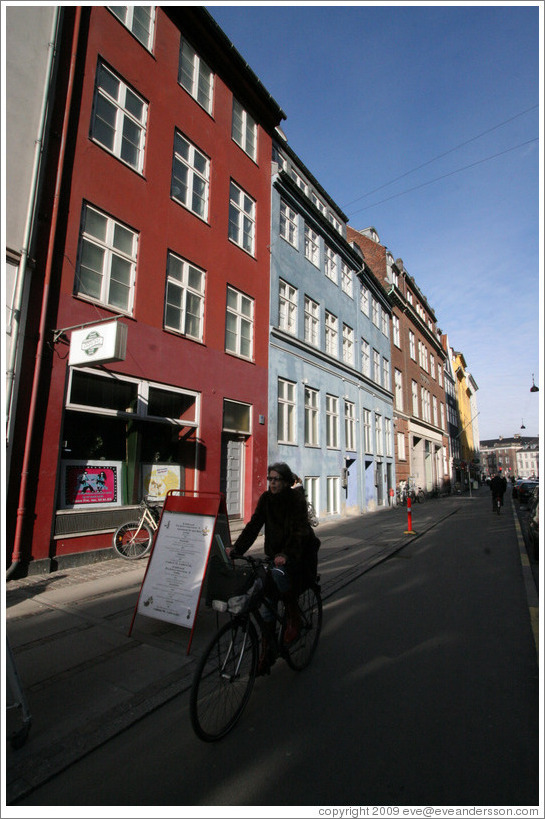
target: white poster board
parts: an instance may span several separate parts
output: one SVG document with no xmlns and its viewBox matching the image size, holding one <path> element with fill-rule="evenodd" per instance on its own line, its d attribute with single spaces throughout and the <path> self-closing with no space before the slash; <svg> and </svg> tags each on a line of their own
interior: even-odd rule
<svg viewBox="0 0 545 819">
<path fill-rule="evenodd" d="M 202 583 L 206 569 L 216 518 L 215 516 L 163 510 L 153 550 L 142 586 L 137 608 L 139 614 L 169 622 L 192 629 L 199 604 Z"/>
</svg>

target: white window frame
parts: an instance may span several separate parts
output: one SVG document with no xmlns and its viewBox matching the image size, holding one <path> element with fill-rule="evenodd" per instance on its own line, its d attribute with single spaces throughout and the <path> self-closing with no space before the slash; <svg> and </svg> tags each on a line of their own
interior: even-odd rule
<svg viewBox="0 0 545 819">
<path fill-rule="evenodd" d="M 296 443 L 295 433 L 296 429 L 295 425 L 296 413 L 296 384 L 283 378 L 278 378 L 277 416 L 277 437 L 278 443 L 292 444 Z"/>
<path fill-rule="evenodd" d="M 345 449 L 348 451 L 356 451 L 356 410 L 355 403 L 345 399 Z"/>
<path fill-rule="evenodd" d="M 304 487 L 307 500 L 313 507 L 317 514 L 319 510 L 319 485 L 320 479 L 316 476 L 306 476 L 304 479 Z"/>
<path fill-rule="evenodd" d="M 331 515 L 336 515 L 340 513 L 340 476 L 327 476 L 327 513 Z"/>
<path fill-rule="evenodd" d="M 320 347 L 320 305 L 308 296 L 305 296 L 304 311 L 305 311 L 304 322 L 304 338 L 306 342 L 316 347 Z"/>
<path fill-rule="evenodd" d="M 191 262 L 169 251 L 167 257 L 164 321 L 164 328 L 175 331 L 194 339 L 202 342 L 203 338 L 205 290 L 206 273 Z M 169 306 L 171 311 L 176 311 L 179 315 L 179 320 L 175 322 L 169 320 Z M 192 331 L 192 323 L 197 325 L 197 331 Z"/>
<path fill-rule="evenodd" d="M 401 371 L 397 369 L 394 370 L 395 394 L 395 408 L 401 412 L 403 412 L 403 376 Z"/>
<path fill-rule="evenodd" d="M 315 447 L 319 447 L 319 391 L 309 387 L 305 386 L 304 395 L 304 440 L 305 446 Z"/>
<path fill-rule="evenodd" d="M 206 112 L 212 115 L 214 86 L 214 75 L 212 71 L 187 40 L 181 36 L 178 76 L 178 82 Z"/>
<path fill-rule="evenodd" d="M 343 323 L 343 336 L 342 340 L 343 360 L 344 362 L 353 367 L 354 365 L 354 333 L 353 328 Z"/>
<path fill-rule="evenodd" d="M 333 357 L 338 358 L 338 318 L 332 313 L 326 310 L 325 315 L 325 352 Z"/>
<path fill-rule="evenodd" d="M 342 290 L 348 297 L 353 298 L 353 282 L 354 274 L 352 269 L 343 261 L 341 261 L 341 282 Z"/>
<path fill-rule="evenodd" d="M 337 284 L 338 280 L 337 267 L 337 256 L 333 249 L 326 245 L 325 246 L 325 253 L 324 257 L 325 271 L 325 275 L 333 282 Z"/>
<path fill-rule="evenodd" d="M 382 359 L 382 384 L 386 389 L 390 390 L 390 364 L 389 360 L 384 357 Z"/>
<path fill-rule="evenodd" d="M 189 211 L 204 221 L 208 220 L 209 189 L 210 173 L 210 159 L 195 145 L 176 128 L 174 140 L 172 177 L 171 182 L 171 197 Z M 180 179 L 180 189 L 174 184 L 176 179 Z M 186 181 L 182 179 L 182 174 L 186 174 Z M 183 187 L 185 187 L 185 195 L 183 195 Z"/>
<path fill-rule="evenodd" d="M 375 451 L 377 456 L 381 456 L 384 454 L 383 435 L 382 415 L 375 412 Z"/>
<path fill-rule="evenodd" d="M 143 172 L 147 123 L 148 105 L 142 96 L 138 94 L 116 73 L 100 60 L 97 66 L 91 126 L 91 139 L 122 162 L 140 174 Z M 112 137 L 111 142 L 100 137 L 100 127 L 108 129 L 108 134 Z M 106 111 L 100 112 L 103 106 L 107 107 L 113 121 L 109 122 L 105 118 Z M 136 157 L 132 162 L 128 155 L 127 147 Z"/>
<path fill-rule="evenodd" d="M 136 38 L 148 51 L 152 50 L 153 39 L 155 20 L 155 6 L 140 5 L 136 6 L 108 6 L 109 9 L 117 18 Z M 149 25 L 147 26 L 142 22 L 142 17 L 147 17 Z"/>
<path fill-rule="evenodd" d="M 388 313 L 382 307 L 381 320 L 381 329 L 384 336 L 389 337 L 389 328 Z"/>
<path fill-rule="evenodd" d="M 258 134 L 257 123 L 238 101 L 234 96 L 233 98 L 232 121 L 232 139 L 255 163 L 257 160 L 257 142 Z"/>
<path fill-rule="evenodd" d="M 418 390 L 418 385 L 416 381 L 412 380 L 411 384 L 412 392 L 412 413 L 414 417 L 418 418 L 419 416 Z"/>
<path fill-rule="evenodd" d="M 256 208 L 256 201 L 236 183 L 231 179 L 230 186 L 229 217 L 229 240 L 246 252 L 255 257 Z"/>
<path fill-rule="evenodd" d="M 279 325 L 280 329 L 293 335 L 297 335 L 298 290 L 293 286 L 281 279 L 279 281 Z"/>
<path fill-rule="evenodd" d="M 388 458 L 392 456 L 392 422 L 390 418 L 384 418 L 385 428 L 385 454 Z"/>
<path fill-rule="evenodd" d="M 393 343 L 399 348 L 401 348 L 400 337 L 400 324 L 398 316 L 392 315 L 393 340 Z"/>
<path fill-rule="evenodd" d="M 304 232 L 304 236 L 305 258 L 309 260 L 315 267 L 320 268 L 320 259 L 319 236 L 309 225 L 305 223 Z"/>
<path fill-rule="evenodd" d="M 284 200 L 281 200 L 280 205 L 280 225 L 279 230 L 280 236 L 284 239 L 291 245 L 296 248 L 298 247 L 298 213 L 290 207 Z"/>
<path fill-rule="evenodd" d="M 362 410 L 363 430 L 363 445 L 365 453 L 373 453 L 373 447 L 371 431 L 371 410 L 365 408 Z"/>
<path fill-rule="evenodd" d="M 330 394 L 326 394 L 326 447 L 329 449 L 339 449 L 339 397 Z"/>
<path fill-rule="evenodd" d="M 369 317 L 370 313 L 370 291 L 366 286 L 362 285 L 361 291 L 360 302 L 360 306 L 361 312 L 365 315 Z"/>
<path fill-rule="evenodd" d="M 79 296 L 126 314 L 132 315 L 133 309 L 139 236 L 137 232 L 88 203 L 83 203 L 78 260 L 75 282 L 75 294 Z M 104 230 L 99 235 L 93 233 L 88 229 L 89 221 L 88 217 L 94 214 L 104 223 Z M 85 287 L 82 273 L 85 266 L 100 287 L 91 290 Z M 126 289 L 127 299 L 122 301 L 111 296 L 117 287 Z M 86 253 L 94 255 L 96 261 L 101 256 L 100 269 L 87 264 Z M 128 271 L 127 281 L 122 281 L 116 274 L 116 268 L 120 265 Z M 124 242 L 128 246 L 120 247 L 122 237 L 129 241 L 131 246 Z"/>
<path fill-rule="evenodd" d="M 226 352 L 248 360 L 253 360 L 254 330 L 254 299 L 250 297 L 228 284 L 227 288 L 225 340 L 225 348 Z"/>
<path fill-rule="evenodd" d="M 365 338 L 361 338 L 362 362 L 362 372 L 366 377 L 371 378 L 371 366 L 370 345 Z"/>
<path fill-rule="evenodd" d="M 416 360 L 416 354 L 415 337 L 414 333 L 410 330 L 409 331 L 409 350 L 410 356 L 415 362 Z"/>
<path fill-rule="evenodd" d="M 382 383 L 381 382 L 380 357 L 380 353 L 375 349 L 373 349 L 373 380 L 378 384 Z"/>
<path fill-rule="evenodd" d="M 380 314 L 381 308 L 378 302 L 373 298 L 372 305 L 372 320 L 374 325 L 379 328 L 380 326 Z"/>
<path fill-rule="evenodd" d="M 438 410 L 438 404 L 437 397 L 433 394 L 432 399 L 433 422 L 434 426 L 438 427 L 439 425 Z"/>
<path fill-rule="evenodd" d="M 406 460 L 405 436 L 403 432 L 397 432 L 397 454 L 398 460 Z"/>
</svg>

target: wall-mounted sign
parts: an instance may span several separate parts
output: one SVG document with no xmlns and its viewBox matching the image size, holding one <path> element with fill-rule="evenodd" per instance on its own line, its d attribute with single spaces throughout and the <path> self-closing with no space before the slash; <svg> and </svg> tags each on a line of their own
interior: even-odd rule
<svg viewBox="0 0 545 819">
<path fill-rule="evenodd" d="M 69 365 L 74 367 L 91 365 L 98 362 L 102 364 L 125 360 L 126 355 L 127 325 L 117 321 L 113 321 L 86 327 L 72 331 L 70 342 Z"/>
</svg>

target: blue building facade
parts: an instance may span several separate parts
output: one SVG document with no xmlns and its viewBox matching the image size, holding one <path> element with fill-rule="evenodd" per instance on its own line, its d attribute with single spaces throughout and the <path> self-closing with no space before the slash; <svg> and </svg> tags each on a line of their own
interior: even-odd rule
<svg viewBox="0 0 545 819">
<path fill-rule="evenodd" d="M 332 519 L 373 510 L 390 503 L 390 491 L 395 485 L 393 410 L 390 363 L 390 336 L 391 306 L 385 290 L 367 268 L 360 249 L 346 240 L 346 217 L 284 141 L 280 139 L 273 146 L 270 337 L 269 352 L 269 461 L 284 460 L 303 480 L 307 495 L 321 519 Z"/>
</svg>

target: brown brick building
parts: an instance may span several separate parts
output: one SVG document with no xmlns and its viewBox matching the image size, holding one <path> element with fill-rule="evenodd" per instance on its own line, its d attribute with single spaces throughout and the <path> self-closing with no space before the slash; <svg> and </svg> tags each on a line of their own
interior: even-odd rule
<svg viewBox="0 0 545 819">
<path fill-rule="evenodd" d="M 368 266 L 387 291 L 392 304 L 391 345 L 391 359 L 394 399 L 395 453 L 397 481 L 410 481 L 428 491 L 435 489 L 442 491 L 449 488 L 449 461 L 444 371 L 445 356 L 434 312 L 399 258 L 395 260 L 390 251 L 381 243 L 374 227 L 359 231 L 349 227 L 346 238 L 359 246 Z"/>
</svg>

